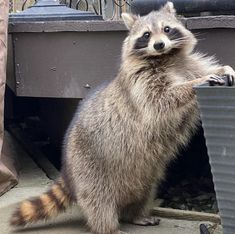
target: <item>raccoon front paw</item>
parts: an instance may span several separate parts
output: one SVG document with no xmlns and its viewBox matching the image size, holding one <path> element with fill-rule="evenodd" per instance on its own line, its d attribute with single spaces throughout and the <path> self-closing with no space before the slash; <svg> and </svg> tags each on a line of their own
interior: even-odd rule
<svg viewBox="0 0 235 234">
<path fill-rule="evenodd" d="M 214 75 L 210 77 L 208 81 L 210 86 L 214 86 L 217 85 L 222 86 L 224 85 L 229 86 L 233 86 L 234 84 L 234 75 L 228 74 L 226 74 L 222 76 L 218 76 Z"/>
<path fill-rule="evenodd" d="M 137 218 L 132 221 L 133 224 L 143 226 L 152 226 L 159 225 L 160 221 L 160 219 L 155 216 L 149 216 L 147 217 L 143 217 Z"/>
<path fill-rule="evenodd" d="M 223 76 L 211 75 L 208 80 L 210 86 L 214 86 L 217 85 L 221 86 L 226 84 L 226 82 L 224 78 L 226 77 Z"/>
</svg>

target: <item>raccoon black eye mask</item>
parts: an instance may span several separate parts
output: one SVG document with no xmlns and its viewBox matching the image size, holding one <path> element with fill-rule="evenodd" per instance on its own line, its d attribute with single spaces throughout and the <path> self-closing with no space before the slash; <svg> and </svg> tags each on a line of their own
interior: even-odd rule
<svg viewBox="0 0 235 234">
<path fill-rule="evenodd" d="M 148 47 L 148 44 L 151 37 L 151 33 L 150 32 L 146 32 L 139 38 L 138 38 L 135 44 L 134 49 L 137 50 L 142 49 Z M 182 33 L 176 28 L 170 28 L 169 26 L 165 26 L 167 27 L 164 27 L 164 32 L 168 37 L 171 40 L 175 40 L 180 39 L 184 37 Z"/>
<path fill-rule="evenodd" d="M 176 28 L 171 28 L 173 29 L 170 29 L 167 35 L 170 40 L 174 40 L 183 38 L 185 36 L 180 32 L 181 31 Z"/>
<path fill-rule="evenodd" d="M 135 44 L 134 49 L 142 49 L 147 47 L 151 36 L 151 33 L 150 32 L 146 32 L 141 36 L 143 37 L 138 38 Z"/>
</svg>

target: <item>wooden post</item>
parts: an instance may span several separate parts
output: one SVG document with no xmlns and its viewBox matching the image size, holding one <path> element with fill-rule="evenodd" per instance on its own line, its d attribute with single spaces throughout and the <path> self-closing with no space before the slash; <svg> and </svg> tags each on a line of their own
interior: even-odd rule
<svg viewBox="0 0 235 234">
<path fill-rule="evenodd" d="M 151 211 L 152 214 L 158 216 L 158 217 L 174 219 L 188 220 L 197 221 L 209 221 L 214 223 L 221 224 L 220 216 L 216 214 L 206 213 L 202 212 L 190 211 L 174 209 L 168 208 L 154 207 Z"/>
<path fill-rule="evenodd" d="M 12 187 L 17 183 L 16 174 L 13 164 L 12 159 L 8 156 L 10 156 L 7 152 L 9 147 L 6 147 L 6 144 L 3 144 L 4 130 L 4 99 L 6 79 L 6 71 L 7 49 L 7 37 L 8 21 L 9 1 L 7 0 L 0 0 L 0 195 L 1 195 Z"/>
</svg>

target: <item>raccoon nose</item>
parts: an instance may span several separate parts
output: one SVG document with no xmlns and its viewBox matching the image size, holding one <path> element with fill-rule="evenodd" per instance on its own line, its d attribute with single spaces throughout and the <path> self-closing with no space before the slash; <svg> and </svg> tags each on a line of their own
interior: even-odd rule
<svg viewBox="0 0 235 234">
<path fill-rule="evenodd" d="M 154 44 L 154 49 L 157 50 L 161 50 L 165 47 L 165 43 L 161 41 L 162 42 L 159 42 Z"/>
</svg>

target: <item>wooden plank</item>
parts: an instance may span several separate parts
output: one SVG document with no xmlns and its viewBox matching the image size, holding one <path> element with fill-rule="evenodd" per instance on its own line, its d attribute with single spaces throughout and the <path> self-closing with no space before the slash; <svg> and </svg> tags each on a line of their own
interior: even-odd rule
<svg viewBox="0 0 235 234">
<path fill-rule="evenodd" d="M 210 16 L 194 17 L 188 18 L 186 21 L 186 26 L 189 30 L 198 29 L 205 29 L 224 28 L 235 28 L 235 16 L 233 15 L 225 16 L 221 15 L 223 16 Z"/>
<path fill-rule="evenodd" d="M 185 220 L 198 221 L 209 221 L 214 223 L 221 224 L 221 220 L 219 215 L 215 214 L 200 212 L 183 210 L 168 208 L 155 207 L 151 209 L 151 213 L 156 216 L 164 218 L 177 219 Z"/>
<path fill-rule="evenodd" d="M 68 21 L 58 21 L 36 22 L 21 22 L 15 23 L 9 22 L 9 33 L 18 32 L 78 32 L 90 32 L 97 31 L 101 32 L 114 31 L 127 31 L 123 21 L 115 16 L 115 20 L 102 20 L 96 21 L 98 20 L 86 21 L 72 21 L 74 20 Z M 187 28 L 191 30 L 194 29 L 220 28 L 235 28 L 235 16 L 204 16 L 202 17 L 197 17 L 183 18 L 185 17 L 180 18 L 183 23 L 185 23 Z M 119 12 L 119 7 L 115 5 L 117 7 L 116 11 Z"/>
<path fill-rule="evenodd" d="M 17 23 L 9 22 L 9 33 L 18 32 L 104 32 L 123 31 L 127 31 L 127 30 L 122 20 L 102 21 L 104 20 L 95 21 L 97 20 L 87 21 L 74 21 L 70 20 L 72 21 L 58 21 L 36 22 L 19 22 Z"/>
</svg>

